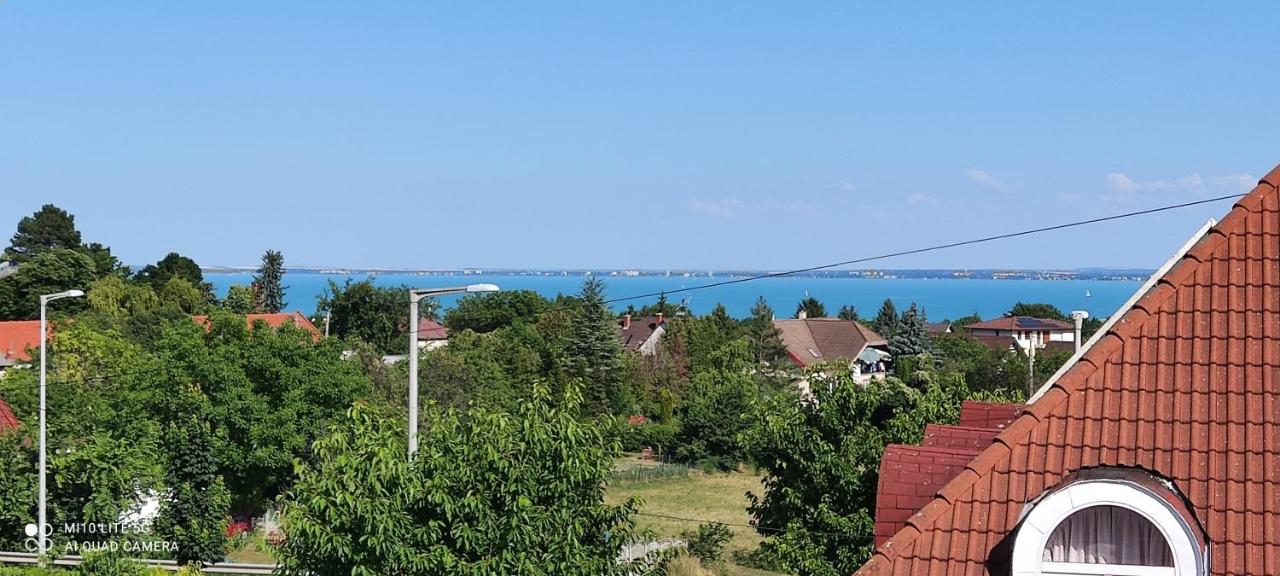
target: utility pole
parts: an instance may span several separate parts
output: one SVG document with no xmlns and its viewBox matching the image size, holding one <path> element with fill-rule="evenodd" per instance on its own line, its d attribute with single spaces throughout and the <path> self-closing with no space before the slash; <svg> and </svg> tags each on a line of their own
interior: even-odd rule
<svg viewBox="0 0 1280 576">
<path fill-rule="evenodd" d="M 47 321 L 47 304 L 58 299 L 84 296 L 84 292 L 80 290 L 69 290 L 64 292 L 40 296 L 40 357 L 39 380 L 39 451 L 38 460 L 39 474 L 37 538 L 41 565 L 44 565 L 49 548 L 48 537 L 51 533 L 47 521 L 47 420 L 46 416 L 47 402 L 47 342 L 48 338 Z"/>
</svg>

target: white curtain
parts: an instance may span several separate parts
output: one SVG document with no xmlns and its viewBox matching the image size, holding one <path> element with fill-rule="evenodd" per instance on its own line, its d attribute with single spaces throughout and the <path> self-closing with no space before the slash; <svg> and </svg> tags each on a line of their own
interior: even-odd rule
<svg viewBox="0 0 1280 576">
<path fill-rule="evenodd" d="M 1055 529 L 1048 540 L 1043 555 L 1043 561 L 1173 567 L 1173 560 L 1171 550 L 1161 534 L 1146 518 L 1129 509 L 1115 506 L 1094 506 L 1072 514 Z"/>
</svg>

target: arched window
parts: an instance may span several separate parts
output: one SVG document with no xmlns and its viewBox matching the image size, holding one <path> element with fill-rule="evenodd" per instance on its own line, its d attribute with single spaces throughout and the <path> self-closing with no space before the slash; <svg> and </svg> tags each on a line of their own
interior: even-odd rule
<svg viewBox="0 0 1280 576">
<path fill-rule="evenodd" d="M 1031 506 L 1021 523 L 1014 541 L 1012 572 L 1014 576 L 1199 576 L 1204 575 L 1204 554 L 1186 521 L 1162 498 L 1146 488 L 1130 482 L 1098 479 L 1078 481 L 1052 492 Z"/>
</svg>

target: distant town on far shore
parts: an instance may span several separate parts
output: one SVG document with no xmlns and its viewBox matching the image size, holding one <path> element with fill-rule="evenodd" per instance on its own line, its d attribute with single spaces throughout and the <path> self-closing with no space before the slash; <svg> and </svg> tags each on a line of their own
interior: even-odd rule
<svg viewBox="0 0 1280 576">
<path fill-rule="evenodd" d="M 1013 269 L 987 268 L 983 269 L 835 269 L 789 273 L 784 276 L 817 278 L 914 279 L 1054 280 L 1142 281 L 1149 277 L 1155 270 L 1136 268 L 1086 268 L 1066 270 L 1058 269 Z M 287 267 L 286 272 L 298 274 L 362 275 L 391 274 L 433 276 L 487 275 L 535 276 L 673 277 L 725 277 L 729 278 L 768 275 L 785 275 L 783 270 L 707 270 L 673 269 L 669 270 L 572 268 L 558 269 L 513 269 L 491 268 L 424 269 L 317 267 Z M 213 267 L 201 267 L 205 273 L 253 273 L 257 266 Z"/>
</svg>

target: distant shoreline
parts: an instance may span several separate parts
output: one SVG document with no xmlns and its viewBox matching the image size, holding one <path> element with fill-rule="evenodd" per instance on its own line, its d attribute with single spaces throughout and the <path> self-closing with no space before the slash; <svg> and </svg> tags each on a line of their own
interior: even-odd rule
<svg viewBox="0 0 1280 576">
<path fill-rule="evenodd" d="M 1145 281 L 1155 270 L 1123 268 L 1084 268 L 1071 270 L 1039 269 L 871 269 L 814 271 L 785 275 L 800 278 L 930 279 L 964 280 L 971 279 L 994 280 L 1062 280 Z M 437 276 L 522 276 L 545 277 L 551 276 L 580 277 L 589 275 L 610 278 L 645 277 L 720 278 L 738 278 L 774 274 L 784 272 L 767 270 L 670 270 L 610 269 L 454 269 L 343 268 L 335 267 L 287 267 L 286 272 L 296 274 L 313 274 L 343 276 L 391 275 Z M 202 272 L 209 274 L 243 274 L 256 272 L 254 267 L 203 267 Z"/>
</svg>

